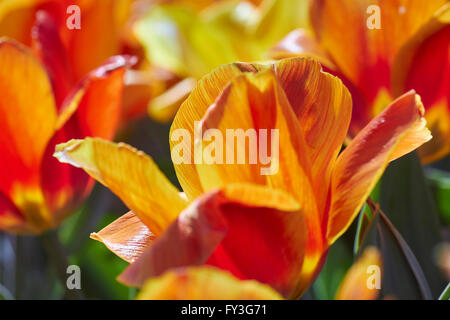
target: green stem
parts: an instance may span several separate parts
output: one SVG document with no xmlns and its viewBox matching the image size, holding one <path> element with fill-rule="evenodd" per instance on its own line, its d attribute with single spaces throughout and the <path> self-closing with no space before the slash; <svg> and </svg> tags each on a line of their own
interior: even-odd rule
<svg viewBox="0 0 450 320">
<path fill-rule="evenodd" d="M 67 273 L 68 261 L 66 253 L 64 248 L 59 239 L 57 231 L 50 231 L 45 233 L 40 236 L 41 241 L 50 262 L 53 266 L 56 272 L 56 274 L 61 284 L 65 290 L 65 297 L 70 300 L 83 300 L 83 295 L 81 290 L 72 290 L 68 289 L 66 284 L 67 278 Z"/>
</svg>

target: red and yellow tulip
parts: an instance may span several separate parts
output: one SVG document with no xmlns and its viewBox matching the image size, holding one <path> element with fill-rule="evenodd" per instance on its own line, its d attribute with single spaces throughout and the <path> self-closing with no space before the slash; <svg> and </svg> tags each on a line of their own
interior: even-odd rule
<svg viewBox="0 0 450 320">
<path fill-rule="evenodd" d="M 191 267 L 169 270 L 162 275 L 151 279 L 146 282 L 137 297 L 138 300 L 279 300 L 283 297 L 270 287 L 257 282 L 253 280 L 240 280 L 236 278 L 228 272 L 209 266 L 200 266 L 198 267 Z M 376 288 L 372 288 L 372 283 L 368 284 L 370 281 L 370 273 L 366 272 L 372 267 L 382 268 L 381 256 L 379 252 L 376 248 L 370 247 L 365 250 L 362 255 L 348 271 L 344 278 L 336 295 L 336 300 L 374 300 L 378 297 L 380 290 Z"/>
<path fill-rule="evenodd" d="M 139 0 L 83 0 L 79 1 L 57 0 L 0 0 L 0 36 L 6 36 L 16 40 L 29 47 L 36 47 L 36 31 L 51 21 L 54 37 L 60 38 L 56 48 L 55 43 L 45 43 L 56 49 L 48 59 L 60 59 L 60 54 L 64 55 L 64 69 L 58 71 L 65 73 L 65 77 L 74 82 L 80 81 L 88 72 L 98 67 L 109 57 L 120 54 L 131 54 L 140 57 L 139 64 L 135 66 L 135 70 L 127 72 L 126 85 L 123 97 L 123 106 L 122 119 L 123 123 L 146 114 L 148 101 L 159 95 L 180 79 L 171 72 L 152 65 L 144 59 L 142 50 L 134 38 L 131 31 L 132 22 L 139 16 L 137 4 L 145 1 Z M 73 13 L 67 10 L 73 3 L 80 7 L 80 29 L 68 29 L 67 22 Z"/>
<path fill-rule="evenodd" d="M 0 148 L 2 155 L 0 162 L 0 229 L 8 232 L 37 234 L 55 227 L 70 213 L 86 194 L 92 185 L 91 180 L 80 170 L 58 163 L 52 156 L 55 145 L 70 138 L 82 138 L 86 136 L 98 136 L 109 140 L 113 137 L 119 122 L 124 72 L 126 66 L 130 64 L 130 57 L 115 56 L 88 74 L 77 84 L 70 82 L 63 71 L 65 58 L 61 53 L 58 41 L 52 38 L 55 35 L 48 31 L 49 24 L 43 22 L 40 29 L 36 31 L 42 62 L 26 47 L 15 41 L 4 38 L 0 38 L 0 125 L 2 129 Z"/>
<path fill-rule="evenodd" d="M 294 30 L 272 50 L 272 57 L 279 58 L 306 55 L 317 57 L 330 72 L 339 76 L 349 88 L 353 96 L 354 108 L 351 130 L 353 135 L 360 131 L 368 122 L 388 106 L 391 101 L 413 88 L 422 98 L 427 114 L 427 119 L 434 139 L 418 150 L 424 162 L 437 160 L 450 152 L 450 84 L 448 75 L 450 71 L 450 3 L 446 0 L 421 1 L 417 0 L 397 0 L 393 1 L 373 0 L 317 0 L 311 2 L 310 17 L 313 33 L 303 30 Z M 373 24 L 377 20 L 380 25 Z"/>
<path fill-rule="evenodd" d="M 213 128 L 225 133 L 226 129 L 279 129 L 278 172 L 271 175 L 260 175 L 261 164 L 193 164 L 174 162 L 177 177 L 184 193 L 180 193 L 159 170 L 151 158 L 127 145 L 116 144 L 99 139 L 74 140 L 57 146 L 55 155 L 62 161 L 80 167 L 119 196 L 131 211 L 93 236 L 122 258 L 132 263 L 119 279 L 126 284 L 140 286 L 149 278 L 161 275 L 170 268 L 205 264 L 227 270 L 240 279 L 253 279 L 271 286 L 286 297 L 298 297 L 307 289 L 320 270 L 331 244 L 347 230 L 389 162 L 415 149 L 431 138 L 423 116 L 424 110 L 418 95 L 411 91 L 395 101 L 367 125 L 340 154 L 350 124 L 352 108 L 350 93 L 338 78 L 322 71 L 319 63 L 313 60 L 297 58 L 264 65 L 237 63 L 222 66 L 200 80 L 188 99 L 183 103 L 174 120 L 171 131 L 182 129 L 194 136 L 194 121 L 200 121 L 203 132 Z M 189 150 L 209 146 L 203 139 L 191 140 L 183 146 Z M 179 140 L 171 141 L 173 160 L 179 150 Z"/>
</svg>

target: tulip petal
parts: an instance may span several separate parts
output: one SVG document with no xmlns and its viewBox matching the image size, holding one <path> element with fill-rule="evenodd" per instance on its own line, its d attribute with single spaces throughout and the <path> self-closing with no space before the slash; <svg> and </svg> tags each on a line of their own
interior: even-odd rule
<svg viewBox="0 0 450 320">
<path fill-rule="evenodd" d="M 75 138 L 83 138 L 87 136 L 94 136 L 106 139 L 112 139 L 118 127 L 121 113 L 122 92 L 124 85 L 123 76 L 125 68 L 133 64 L 134 59 L 127 56 L 117 56 L 110 59 L 101 66 L 86 76 L 72 91 L 66 99 L 61 108 L 57 124 L 58 130 L 49 143 L 46 150 L 41 168 L 41 185 L 47 205 L 53 213 L 55 221 L 62 221 L 79 203 L 90 190 L 93 184 L 85 173 L 78 168 L 61 164 L 53 155 L 56 145 Z"/>
<path fill-rule="evenodd" d="M 247 280 L 243 281 L 236 278 L 227 272 L 216 268 L 204 266 L 205 267 L 197 267 L 178 269 L 168 272 L 159 277 L 147 281 L 137 298 L 139 300 L 279 300 L 283 298 L 273 289 L 256 281 Z"/>
<path fill-rule="evenodd" d="M 422 162 L 427 163 L 439 160 L 450 153 L 450 115 L 449 102 L 442 101 L 434 105 L 426 111 L 426 115 L 427 123 L 434 138 L 422 146 L 418 151 Z"/>
<path fill-rule="evenodd" d="M 261 44 L 265 51 L 272 46 L 290 31 L 296 28 L 309 28 L 308 13 L 309 0 L 266 0 L 261 2 L 258 10 L 260 10 L 260 18 L 257 22 L 256 28 L 252 36 L 254 38 Z"/>
<path fill-rule="evenodd" d="M 323 205 L 318 210 L 323 213 L 328 193 L 327 188 L 322 187 L 328 185 L 332 169 L 347 134 L 352 114 L 352 100 L 349 92 L 338 78 L 322 71 L 320 64 L 310 59 L 302 59 L 297 58 L 283 60 L 275 64 L 275 70 L 286 95 L 297 117 L 306 142 L 304 152 L 309 155 L 312 179 L 314 185 L 317 202 Z"/>
<path fill-rule="evenodd" d="M 101 242 L 110 250 L 118 256 L 128 262 L 131 263 L 144 252 L 147 247 L 149 247 L 155 238 L 154 234 L 149 229 L 144 223 L 143 224 L 137 215 L 130 211 L 107 226 L 97 233 L 92 233 L 90 238 Z"/>
<path fill-rule="evenodd" d="M 183 77 L 193 77 L 198 79 L 220 65 L 240 60 L 237 52 L 238 46 L 232 40 L 229 30 L 218 25 L 211 19 L 207 19 L 187 7 L 173 5 L 175 6 L 154 6 L 133 26 L 136 37 L 145 49 L 150 61 Z M 246 46 L 245 41 L 239 45 Z M 246 36 L 243 32 L 241 36 Z"/>
<path fill-rule="evenodd" d="M 272 48 L 269 53 L 272 58 L 277 59 L 281 59 L 299 57 L 311 57 L 316 59 L 323 65 L 331 69 L 337 69 L 329 59 L 326 53 L 321 49 L 319 44 L 309 30 L 301 29 L 296 29 L 283 38 L 277 45 Z"/>
<path fill-rule="evenodd" d="M 299 284 L 306 239 L 306 227 L 298 203 L 282 191 L 254 185 L 228 185 L 221 190 L 210 192 L 200 197 L 181 213 L 177 220 L 150 247 L 146 252 L 120 275 L 119 280 L 130 285 L 141 286 L 148 278 L 160 275 L 170 268 L 185 266 L 200 265 L 206 263 L 229 271 L 241 279 L 254 279 L 270 285 L 287 296 L 295 292 Z"/>
<path fill-rule="evenodd" d="M 355 262 L 349 270 L 342 281 L 335 298 L 337 300 L 374 300 L 378 297 L 380 290 L 376 288 L 372 288 L 368 285 L 373 285 L 370 278 L 373 271 L 380 270 L 382 269 L 382 258 L 380 252 L 374 247 L 368 247 L 363 253 L 361 257 Z M 381 278 L 379 282 L 381 285 Z"/>
<path fill-rule="evenodd" d="M 413 88 L 420 95 L 427 111 L 426 117 L 433 135 L 434 139 L 418 150 L 422 160 L 426 163 L 437 160 L 447 154 L 450 148 L 449 114 L 450 110 L 450 81 L 448 75 L 450 71 L 450 4 L 447 4 L 436 13 L 431 20 L 418 31 L 401 49 L 394 62 L 392 80 L 392 91 L 397 95 Z"/>
<path fill-rule="evenodd" d="M 170 132 L 170 137 L 174 137 L 174 132 L 180 130 L 187 130 L 192 140 L 185 146 L 190 150 L 194 150 L 194 142 L 192 138 L 194 135 L 194 125 L 196 121 L 200 121 L 204 115 L 207 109 L 216 99 L 231 79 L 243 72 L 255 70 L 250 64 L 241 64 L 234 64 L 224 65 L 219 67 L 211 73 L 203 77 L 198 83 L 196 87 L 188 98 L 181 106 L 173 122 Z M 192 158 L 190 163 L 178 163 L 178 161 L 173 161 L 179 182 L 189 199 L 194 199 L 202 193 L 202 187 Z M 176 145 L 180 144 L 179 140 L 171 140 L 170 143 L 172 152 Z"/>
<path fill-rule="evenodd" d="M 251 73 L 235 77 L 212 106 L 208 110 L 201 123 L 203 138 L 197 141 L 195 148 L 201 144 L 205 145 L 212 144 L 205 141 L 208 137 L 207 130 L 212 129 L 223 137 L 225 147 L 223 153 L 225 159 L 227 151 L 232 151 L 233 158 L 229 165 L 227 158 L 220 164 L 206 162 L 207 157 L 202 157 L 203 164 L 197 164 L 197 171 L 204 190 L 210 190 L 222 187 L 230 183 L 250 183 L 270 186 L 284 191 L 293 196 L 301 205 L 308 225 L 309 237 L 307 254 L 309 258 L 319 259 L 316 255 L 320 250 L 322 243 L 321 223 L 311 177 L 311 165 L 308 150 L 301 127 L 287 98 L 273 70 L 268 69 L 255 74 Z M 246 131 L 250 129 L 250 138 L 240 143 L 237 138 L 233 147 L 226 134 L 233 129 Z M 271 157 L 269 162 L 265 164 L 260 152 L 267 147 L 267 154 Z M 239 154 L 245 155 L 243 163 L 239 163 Z M 262 135 L 261 130 L 266 130 L 267 136 Z M 255 159 L 252 165 L 251 154 Z M 265 148 L 263 141 L 267 141 Z"/>
<path fill-rule="evenodd" d="M 0 192 L 0 230 L 8 232 L 13 232 L 23 227 L 25 223 L 25 219 L 21 214 L 19 210 L 11 201 L 7 196 Z"/>
<path fill-rule="evenodd" d="M 332 197 L 329 215 L 327 234 L 328 241 L 331 245 L 337 238 L 345 232 L 352 222 L 390 161 L 406 153 L 410 152 L 431 138 L 430 131 L 425 127 L 426 122 L 423 117 L 424 111 L 420 98 L 415 92 L 411 91 L 396 100 L 378 116 L 371 121 L 355 138 L 339 157 L 332 175 Z"/>
<path fill-rule="evenodd" d="M 360 89 L 367 100 L 372 104 L 381 88 L 390 89 L 390 74 L 392 63 L 399 49 L 422 25 L 428 21 L 439 8 L 447 2 L 446 0 L 426 1 L 404 0 L 397 1 L 371 0 L 356 1 L 352 0 L 335 1 L 331 0 L 312 1 L 311 10 L 311 19 L 314 30 L 321 46 L 326 50 L 341 72 Z M 378 30 L 376 20 L 380 22 Z"/>
<path fill-rule="evenodd" d="M 115 1 L 86 1 L 81 4 L 81 28 L 72 30 L 63 27 L 64 35 L 67 39 L 67 51 L 69 55 L 69 61 L 73 69 L 75 79 L 79 80 L 86 74 L 97 67 L 109 57 L 119 53 L 120 45 L 120 32 L 119 28 L 120 22 L 116 20 L 118 16 L 115 10 L 117 5 Z M 97 35 L 105 35 L 100 37 Z"/>
<path fill-rule="evenodd" d="M 116 144 L 97 138 L 87 138 L 83 140 L 73 140 L 67 143 L 56 146 L 55 156 L 62 162 L 84 169 L 87 173 L 110 189 L 148 226 L 152 233 L 158 236 L 174 220 L 187 204 L 186 200 L 180 195 L 178 191 L 167 179 L 150 157 L 123 143 Z"/>
<path fill-rule="evenodd" d="M 192 91 L 196 84 L 196 80 L 192 78 L 186 78 L 173 86 L 160 95 L 154 98 L 150 101 L 148 106 L 148 110 L 150 117 L 160 122 L 167 122 L 171 121 L 178 110 L 181 104 L 188 96 Z"/>
<path fill-rule="evenodd" d="M 13 41 L 0 39 L 0 93 L 2 97 L 0 101 L 0 126 L 2 130 L 0 137 L 0 151 L 2 155 L 2 162 L 0 168 L 0 189 L 5 195 L 9 196 L 18 207 L 35 204 L 40 205 L 43 198 L 38 194 L 40 166 L 46 147 L 54 132 L 56 124 L 56 109 L 50 82 L 44 69 L 28 49 Z"/>
<path fill-rule="evenodd" d="M 52 85 L 55 97 L 55 101 L 58 109 L 61 108 L 63 102 L 70 89 L 73 84 L 72 76 L 67 54 L 61 39 L 60 38 L 58 28 L 55 22 L 47 12 L 43 11 L 39 11 L 36 16 L 36 22 L 32 32 L 34 50 L 44 64 L 49 75 Z"/>
<path fill-rule="evenodd" d="M 69 94 L 63 104 L 58 121 L 58 128 L 62 128 L 69 120 L 73 121 L 75 129 L 79 137 L 90 136 L 94 136 L 109 139 L 113 138 L 120 119 L 121 109 L 122 95 L 124 84 L 123 78 L 126 68 L 130 67 L 136 63 L 136 58 L 124 55 L 111 57 L 100 66 L 86 75 Z M 109 121 L 105 121 L 106 117 Z"/>
</svg>

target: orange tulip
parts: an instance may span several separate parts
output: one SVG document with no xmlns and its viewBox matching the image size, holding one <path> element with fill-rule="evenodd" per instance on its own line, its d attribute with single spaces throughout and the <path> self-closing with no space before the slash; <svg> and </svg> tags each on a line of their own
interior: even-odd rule
<svg viewBox="0 0 450 320">
<path fill-rule="evenodd" d="M 234 277 L 229 273 L 222 270 L 206 266 L 171 270 L 159 277 L 147 281 L 143 288 L 137 297 L 138 300 L 279 300 L 283 298 L 270 287 L 254 281 L 243 281 Z"/>
<path fill-rule="evenodd" d="M 87 193 L 92 185 L 91 180 L 80 170 L 59 163 L 51 156 L 56 144 L 71 138 L 82 138 L 86 136 L 98 136 L 109 140 L 113 137 L 119 121 L 123 81 L 124 67 L 130 64 L 130 58 L 120 56 L 114 57 L 89 74 L 79 83 L 70 87 L 62 72 L 64 56 L 58 56 L 58 42 L 49 37 L 41 45 L 44 61 L 48 62 L 49 68 L 45 68 L 29 49 L 12 40 L 0 39 L 0 111 L 0 126 L 2 130 L 0 137 L 0 148 L 2 155 L 0 162 L 0 229 L 8 232 L 37 234 L 57 226 L 75 207 Z M 56 56 L 60 59 L 47 59 Z M 100 119 L 108 118 L 107 122 Z"/>
<path fill-rule="evenodd" d="M 399 98 L 365 127 L 343 152 L 339 154 L 350 123 L 352 106 L 349 92 L 338 78 L 322 71 L 319 63 L 312 60 L 296 58 L 265 65 L 237 63 L 222 66 L 200 80 L 193 92 L 182 105 L 175 118 L 171 130 L 172 157 L 179 182 L 183 190 L 183 195 L 164 177 L 150 157 L 124 144 L 114 144 L 98 139 L 73 140 L 56 148 L 56 155 L 60 160 L 82 168 L 120 197 L 132 211 L 93 236 L 122 258 L 132 263 L 119 279 L 126 284 L 140 286 L 150 277 L 158 276 L 170 268 L 206 264 L 227 270 L 240 279 L 254 279 L 271 286 L 287 297 L 299 297 L 311 283 L 319 271 L 331 244 L 347 230 L 389 162 L 413 150 L 431 138 L 423 116 L 424 109 L 418 96 L 412 91 Z M 194 137 L 194 121 L 200 121 L 203 133 L 213 128 L 225 133 L 227 129 L 277 129 L 279 133 L 278 171 L 270 175 L 260 175 L 261 164 L 193 164 L 179 162 L 180 142 L 172 135 L 180 129 Z M 182 150 L 208 149 L 210 145 L 203 138 L 181 143 Z"/>
<path fill-rule="evenodd" d="M 398 0 L 394 1 L 372 0 L 318 0 L 312 2 L 310 12 L 313 34 L 303 30 L 293 31 L 272 50 L 272 57 L 283 58 L 301 55 L 315 56 L 334 74 L 338 75 L 349 88 L 353 96 L 354 108 L 351 130 L 353 135 L 360 131 L 369 121 L 387 107 L 391 101 L 413 88 L 422 97 L 427 113 L 427 119 L 434 139 L 418 150 L 424 162 L 434 161 L 450 153 L 450 85 L 448 75 L 450 71 L 450 5 L 447 0 L 422 1 L 418 0 Z"/>
<path fill-rule="evenodd" d="M 335 298 L 337 300 L 376 300 L 379 294 L 381 287 L 381 280 L 382 258 L 380 252 L 375 247 L 369 247 L 364 251 L 362 255 L 351 267 L 341 283 Z M 375 278 L 379 276 L 379 280 Z"/>
<path fill-rule="evenodd" d="M 123 108 L 122 119 L 123 123 L 146 114 L 148 101 L 153 97 L 157 97 L 180 79 L 172 73 L 155 67 L 144 61 L 142 49 L 134 40 L 131 34 L 132 21 L 139 16 L 133 8 L 136 3 L 144 1 L 130 0 L 84 0 L 80 1 L 62 0 L 1 0 L 0 5 L 0 36 L 7 36 L 35 49 L 39 55 L 40 48 L 36 46 L 36 38 L 49 37 L 40 35 L 39 31 L 48 33 L 49 27 L 59 40 L 58 47 L 54 47 L 54 52 L 47 57 L 50 61 L 59 60 L 62 54 L 65 60 L 61 69 L 54 71 L 64 73 L 64 77 L 72 82 L 80 81 L 86 73 L 98 67 L 109 57 L 120 54 L 131 54 L 141 57 L 140 64 L 135 66 L 137 70 L 127 72 L 126 85 L 123 97 Z M 73 14 L 68 8 L 75 3 L 80 9 L 80 29 L 69 29 L 67 23 Z M 60 86 L 68 85 L 59 82 Z"/>
</svg>

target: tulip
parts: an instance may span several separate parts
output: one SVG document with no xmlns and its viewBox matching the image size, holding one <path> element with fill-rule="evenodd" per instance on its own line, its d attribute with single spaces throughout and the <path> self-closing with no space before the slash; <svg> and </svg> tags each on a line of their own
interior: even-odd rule
<svg viewBox="0 0 450 320">
<path fill-rule="evenodd" d="M 131 211 L 92 236 L 131 264 L 118 279 L 129 285 L 142 286 L 148 278 L 160 275 L 170 268 L 208 264 L 229 271 L 239 279 L 253 279 L 271 286 L 288 298 L 298 297 L 307 289 L 320 270 L 329 248 L 349 227 L 389 162 L 413 150 L 431 138 L 423 115 L 424 111 L 419 96 L 412 91 L 399 98 L 367 125 L 340 154 L 350 124 L 352 105 L 350 93 L 338 78 L 322 71 L 319 63 L 310 59 L 295 58 L 264 65 L 237 63 L 222 66 L 200 80 L 194 90 L 178 111 L 171 128 L 172 157 L 179 182 L 184 192 L 180 193 L 159 170 L 151 158 L 125 144 L 115 144 L 98 139 L 74 140 L 57 146 L 55 155 L 62 161 L 80 167 L 119 196 Z M 213 128 L 225 133 L 229 129 L 278 129 L 280 147 L 277 159 L 277 173 L 262 176 L 260 163 L 249 164 L 247 154 L 245 164 L 179 163 L 180 153 L 204 146 L 206 139 L 184 141 L 183 148 L 178 148 L 180 141 L 172 136 L 179 128 L 194 137 L 195 121 L 200 121 L 203 133 Z"/>
<path fill-rule="evenodd" d="M 147 59 L 156 65 L 172 72 L 183 79 L 189 79 L 179 86 L 175 86 L 169 91 L 163 94 L 160 99 L 154 99 L 149 103 L 148 110 L 151 117 L 158 121 L 167 122 L 172 120 L 178 108 L 195 86 L 195 80 L 200 78 L 222 64 L 230 63 L 234 61 L 261 61 L 267 58 L 266 51 L 278 42 L 286 33 L 295 28 L 306 26 L 305 10 L 308 0 L 272 0 L 244 1 L 224 0 L 208 6 L 202 10 L 185 5 L 190 1 L 170 1 L 151 7 L 133 26 L 134 36 L 145 49 Z"/>
<path fill-rule="evenodd" d="M 353 264 L 346 274 L 340 285 L 335 298 L 337 300 L 376 300 L 379 294 L 381 287 L 381 280 L 382 258 L 380 252 L 374 247 L 368 247 L 362 254 L 360 258 Z M 375 278 L 379 276 L 379 280 Z"/>
<path fill-rule="evenodd" d="M 450 90 L 448 78 L 450 62 L 450 5 L 447 0 L 425 1 L 401 1 L 320 0 L 311 2 L 310 17 L 313 33 L 301 29 L 293 31 L 272 50 L 272 57 L 283 58 L 304 55 L 317 57 L 328 70 L 341 78 L 351 91 L 354 103 L 354 109 L 351 130 L 353 136 L 357 133 L 374 117 L 387 107 L 393 100 L 413 88 L 422 98 L 427 114 L 427 119 L 434 139 L 419 149 L 420 156 L 425 163 L 437 160 L 450 152 L 450 109 L 449 94 Z"/>
<path fill-rule="evenodd" d="M 51 156 L 56 144 L 71 138 L 82 138 L 86 136 L 97 136 L 110 140 L 114 135 L 120 118 L 121 96 L 125 67 L 130 64 L 130 58 L 121 56 L 113 57 L 97 69 L 86 75 L 84 79 L 70 88 L 66 87 L 69 83 L 62 72 L 64 56 L 58 56 L 59 59 L 45 59 L 62 52 L 52 50 L 59 48 L 57 40 L 51 37 L 51 33 L 46 33 L 47 37 L 41 46 L 47 69 L 29 49 L 15 41 L 3 38 L 0 41 L 0 126 L 2 130 L 0 137 L 2 158 L 0 162 L 0 230 L 21 234 L 38 234 L 58 226 L 64 218 L 70 214 L 87 194 L 92 186 L 92 181 L 80 170 L 59 163 Z"/>
<path fill-rule="evenodd" d="M 139 45 L 131 34 L 132 21 L 140 15 L 133 9 L 141 1 L 133 0 L 112 0 L 80 1 L 76 2 L 69 0 L 33 0 L 27 1 L 5 0 L 0 2 L 0 36 L 6 36 L 14 39 L 34 49 L 39 54 L 40 49 L 36 47 L 36 37 L 41 37 L 42 30 L 52 24 L 51 28 L 60 40 L 58 52 L 47 58 L 52 59 L 60 59 L 60 52 L 64 50 L 64 68 L 60 70 L 72 82 L 78 82 L 90 71 L 100 66 L 105 60 L 114 55 L 123 54 L 131 54 L 140 57 L 140 63 L 135 69 L 127 71 L 125 90 L 123 96 L 123 105 L 122 120 L 123 124 L 146 114 L 148 101 L 162 93 L 178 81 L 178 77 L 172 73 L 152 65 L 145 61 Z M 79 7 L 80 29 L 69 28 L 74 12 L 67 9 L 74 4 Z"/>
<path fill-rule="evenodd" d="M 203 266 L 171 270 L 159 277 L 147 281 L 145 285 L 137 297 L 138 300 L 279 300 L 283 298 L 274 290 L 268 286 L 254 281 L 243 281 L 236 278 L 227 272 L 213 267 Z"/>
</svg>

